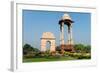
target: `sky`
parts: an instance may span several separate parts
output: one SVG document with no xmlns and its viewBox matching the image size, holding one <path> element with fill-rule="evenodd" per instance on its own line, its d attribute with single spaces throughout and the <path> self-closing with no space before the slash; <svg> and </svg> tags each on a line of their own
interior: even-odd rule
<svg viewBox="0 0 100 73">
<path fill-rule="evenodd" d="M 52 32 L 56 38 L 56 45 L 59 45 L 60 43 L 60 27 L 58 23 L 59 21 L 62 17 L 64 13 L 65 13 L 69 14 L 72 19 L 75 22 L 72 25 L 73 36 L 73 40 L 75 44 L 80 44 L 78 43 L 89 45 L 91 44 L 91 15 L 90 13 L 86 13 L 72 12 L 63 12 L 49 11 L 45 11 L 29 10 L 23 10 L 22 17 L 23 22 L 22 25 L 23 23 L 22 34 L 23 32 L 22 37 L 23 45 L 27 43 L 28 44 L 29 44 L 34 47 L 39 48 L 40 48 L 40 39 L 42 36 L 43 32 Z M 66 25 L 64 27 L 64 40 L 66 44 L 67 42 L 67 37 L 68 39 L 67 30 L 68 29 Z"/>
</svg>

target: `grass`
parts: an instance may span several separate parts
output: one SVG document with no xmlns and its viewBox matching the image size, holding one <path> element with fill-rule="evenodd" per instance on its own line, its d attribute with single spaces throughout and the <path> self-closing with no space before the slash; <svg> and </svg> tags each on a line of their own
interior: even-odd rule
<svg viewBox="0 0 100 73">
<path fill-rule="evenodd" d="M 77 59 L 72 57 L 68 56 L 70 57 L 63 57 L 57 58 L 51 57 L 45 58 L 47 57 L 37 58 L 23 58 L 23 62 L 38 62 L 51 61 L 62 61 L 71 60 L 75 60 Z"/>
<path fill-rule="evenodd" d="M 53 55 L 55 56 L 48 54 L 50 53 L 46 53 L 42 55 L 41 54 L 37 54 L 34 56 L 31 54 L 24 56 L 23 55 L 23 60 L 24 64 L 26 62 L 40 62 L 53 61 L 62 61 L 73 60 L 86 59 L 91 59 L 91 54 L 89 53 L 75 53 L 65 52 L 64 55 L 58 55 L 60 54 L 56 55 Z"/>
</svg>

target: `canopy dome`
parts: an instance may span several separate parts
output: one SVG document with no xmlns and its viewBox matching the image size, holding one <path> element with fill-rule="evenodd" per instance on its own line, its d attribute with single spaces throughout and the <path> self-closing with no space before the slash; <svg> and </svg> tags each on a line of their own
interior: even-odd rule
<svg viewBox="0 0 100 73">
<path fill-rule="evenodd" d="M 70 18 L 69 14 L 66 13 L 62 16 L 62 20 L 67 20 L 65 19 L 71 20 L 71 16 Z"/>
<path fill-rule="evenodd" d="M 72 21 L 71 16 L 70 18 L 69 14 L 65 13 L 62 17 L 62 18 L 60 21 L 59 19 L 59 23 L 61 26 L 63 21 L 64 23 L 65 24 L 70 25 L 70 23 L 74 23 L 74 21 Z"/>
</svg>

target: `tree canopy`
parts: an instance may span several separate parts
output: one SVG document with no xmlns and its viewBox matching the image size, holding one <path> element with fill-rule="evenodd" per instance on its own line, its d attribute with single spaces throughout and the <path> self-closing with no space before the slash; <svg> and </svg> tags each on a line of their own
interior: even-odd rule
<svg viewBox="0 0 100 73">
<path fill-rule="evenodd" d="M 28 44 L 25 44 L 23 47 L 23 53 L 24 55 L 29 53 L 32 52 L 38 52 L 40 50 L 36 48 L 35 48 Z"/>
<path fill-rule="evenodd" d="M 81 52 L 90 53 L 91 51 L 91 46 L 89 45 L 77 44 L 73 46 L 75 47 L 74 48 L 76 52 Z"/>
</svg>

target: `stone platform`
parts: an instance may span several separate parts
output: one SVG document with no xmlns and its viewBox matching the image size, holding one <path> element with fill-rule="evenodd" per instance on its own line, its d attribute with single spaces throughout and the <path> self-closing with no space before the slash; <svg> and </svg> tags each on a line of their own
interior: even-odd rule
<svg viewBox="0 0 100 73">
<path fill-rule="evenodd" d="M 62 44 L 64 45 L 60 45 L 61 50 L 65 51 L 74 52 L 75 52 L 74 47 L 74 45 L 70 45 Z"/>
</svg>

